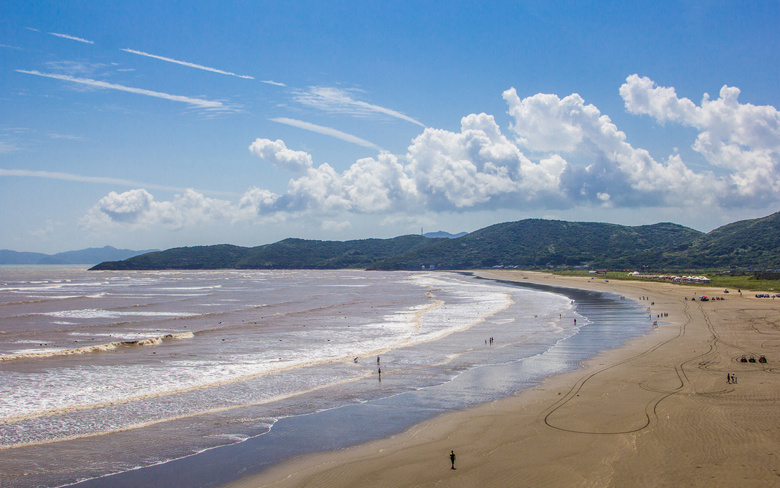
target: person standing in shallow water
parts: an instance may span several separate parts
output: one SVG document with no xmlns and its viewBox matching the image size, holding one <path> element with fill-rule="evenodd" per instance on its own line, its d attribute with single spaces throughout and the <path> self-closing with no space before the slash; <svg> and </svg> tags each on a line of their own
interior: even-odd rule
<svg viewBox="0 0 780 488">
<path fill-rule="evenodd" d="M 456 456 L 453 449 L 450 454 L 451 465 L 451 469 L 456 469 L 454 465 L 456 457 Z"/>
</svg>

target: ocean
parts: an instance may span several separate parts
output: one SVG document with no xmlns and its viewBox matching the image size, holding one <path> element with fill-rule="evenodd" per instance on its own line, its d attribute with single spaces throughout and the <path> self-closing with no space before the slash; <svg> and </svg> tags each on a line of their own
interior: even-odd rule
<svg viewBox="0 0 780 488">
<path fill-rule="evenodd" d="M 539 287 L 515 286 L 450 272 L 285 271 L 237 270 L 195 271 L 90 271 L 74 266 L 1 266 L 0 271 L 0 486 L 61 486 L 79 482 L 85 486 L 214 486 L 304 452 L 337 448 L 392 434 L 433 415 L 503 397 L 538 383 L 544 377 L 575 367 L 581 360 L 647 331 L 652 322 L 641 305 L 612 295 Z"/>
</svg>

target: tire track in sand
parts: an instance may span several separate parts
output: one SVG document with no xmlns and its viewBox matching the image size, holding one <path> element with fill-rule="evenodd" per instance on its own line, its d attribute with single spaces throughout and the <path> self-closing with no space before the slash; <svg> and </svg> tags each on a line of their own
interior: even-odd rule
<svg viewBox="0 0 780 488">
<path fill-rule="evenodd" d="M 600 430 L 592 429 L 575 429 L 559 425 L 553 417 L 556 413 L 576 399 L 587 383 L 599 375 L 647 356 L 676 341 L 682 340 L 685 336 L 688 327 L 693 321 L 689 308 L 689 302 L 686 301 L 683 308 L 685 319 L 680 325 L 676 335 L 645 350 L 640 353 L 599 369 L 580 378 L 563 397 L 545 411 L 543 419 L 544 424 L 551 428 L 561 431 L 583 434 L 604 435 L 614 435 L 627 434 L 639 432 L 649 427 L 654 419 L 658 419 L 657 408 L 660 403 L 671 396 L 679 393 L 691 385 L 691 381 L 686 372 L 686 366 L 693 361 L 700 361 L 704 357 L 713 353 L 718 340 L 717 335 L 711 325 L 707 320 L 708 329 L 711 335 L 709 341 L 710 349 L 704 353 L 674 365 L 674 371 L 679 381 L 679 385 L 669 390 L 658 390 L 649 388 L 644 381 L 638 386 L 645 390 L 660 393 L 646 404 L 643 411 L 644 419 L 643 423 L 635 428 L 629 429 Z M 699 311 L 703 313 L 700 304 Z"/>
</svg>

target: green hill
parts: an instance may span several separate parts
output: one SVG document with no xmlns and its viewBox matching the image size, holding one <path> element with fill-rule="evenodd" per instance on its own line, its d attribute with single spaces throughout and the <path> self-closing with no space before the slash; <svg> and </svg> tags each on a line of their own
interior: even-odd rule
<svg viewBox="0 0 780 488">
<path fill-rule="evenodd" d="M 192 269 L 341 269 L 348 268 L 363 269 L 390 256 L 399 255 L 429 245 L 432 240 L 421 236 L 404 236 L 391 239 L 372 239 L 341 242 L 337 241 L 322 241 L 295 239 L 286 239 L 273 244 L 249 248 L 223 244 L 221 245 L 175 248 L 164 251 L 150 253 L 121 261 L 105 262 L 91 268 L 95 270 L 111 270 Z"/>
<path fill-rule="evenodd" d="M 585 266 L 617 268 L 653 265 L 665 259 L 665 255 L 686 250 L 702 233 L 679 225 L 663 223 L 646 226 L 630 227 L 613 224 L 572 222 L 531 219 L 494 225 L 453 240 L 442 241 L 415 252 L 390 258 L 374 265 L 374 269 L 416 269 L 424 265 L 434 265 L 438 268 L 453 269 L 483 268 L 497 266 L 540 267 L 549 266 Z"/>
<path fill-rule="evenodd" d="M 391 256 L 400 255 L 429 245 L 431 240 L 421 236 L 408 235 L 389 239 L 373 239 L 346 241 L 322 241 L 295 239 L 288 239 L 272 244 L 249 249 L 245 257 L 236 263 L 235 267 L 258 269 L 340 269 L 351 268 L 364 269 L 376 262 Z"/>
<path fill-rule="evenodd" d="M 758 269 L 780 269 L 780 211 L 769 216 L 762 218 L 731 223 L 714 230 L 702 238 L 696 240 L 688 251 L 687 255 L 692 267 L 722 267 L 735 266 Z"/>
<path fill-rule="evenodd" d="M 395 270 L 411 270 L 434 267 L 438 269 L 466 269 L 506 266 L 533 268 L 552 266 L 584 266 L 613 269 L 699 269 L 731 268 L 752 269 L 780 269 L 780 211 L 768 217 L 732 223 L 706 234 L 677 224 L 667 223 L 639 226 L 626 226 L 614 224 L 533 219 L 492 225 L 456 239 L 434 239 L 412 235 L 386 239 L 371 239 L 347 241 L 326 241 L 287 239 L 271 244 L 250 248 L 228 245 L 189 247 L 145 254 L 122 261 L 104 262 L 92 269 L 336 269 L 345 268 Z"/>
<path fill-rule="evenodd" d="M 246 255 L 248 248 L 230 245 L 214 245 L 212 246 L 203 246 L 176 248 L 163 251 L 152 252 L 120 261 L 110 261 L 104 262 L 92 268 L 94 270 L 104 269 L 121 270 L 187 269 L 215 269 L 234 268 L 236 262 Z"/>
</svg>

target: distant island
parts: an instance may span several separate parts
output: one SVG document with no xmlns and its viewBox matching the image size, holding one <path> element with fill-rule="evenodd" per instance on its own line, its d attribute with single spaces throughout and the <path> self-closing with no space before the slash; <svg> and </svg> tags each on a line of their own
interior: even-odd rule
<svg viewBox="0 0 780 488">
<path fill-rule="evenodd" d="M 49 254 L 29 252 L 20 252 L 9 250 L 0 250 L 0 265 L 92 265 L 106 261 L 115 261 L 127 259 L 139 255 L 156 251 L 158 250 L 147 250 L 137 251 L 122 249 L 117 249 L 110 246 L 106 246 L 101 248 L 91 248 L 80 250 L 63 252 L 55 254 Z"/>
<path fill-rule="evenodd" d="M 330 241 L 287 239 L 271 244 L 248 248 L 228 244 L 177 248 L 144 254 L 121 260 L 103 262 L 91 269 L 97 270 L 220 269 L 338 269 L 405 270 L 434 269 L 456 270 L 501 267 L 530 269 L 548 267 L 645 270 L 702 269 L 780 270 L 780 211 L 764 218 L 735 222 L 706 233 L 671 223 L 635 226 L 600 223 L 533 219 L 497 224 L 454 238 L 449 234 L 438 237 L 409 235 L 388 239 L 372 239 L 345 241 Z"/>
</svg>

